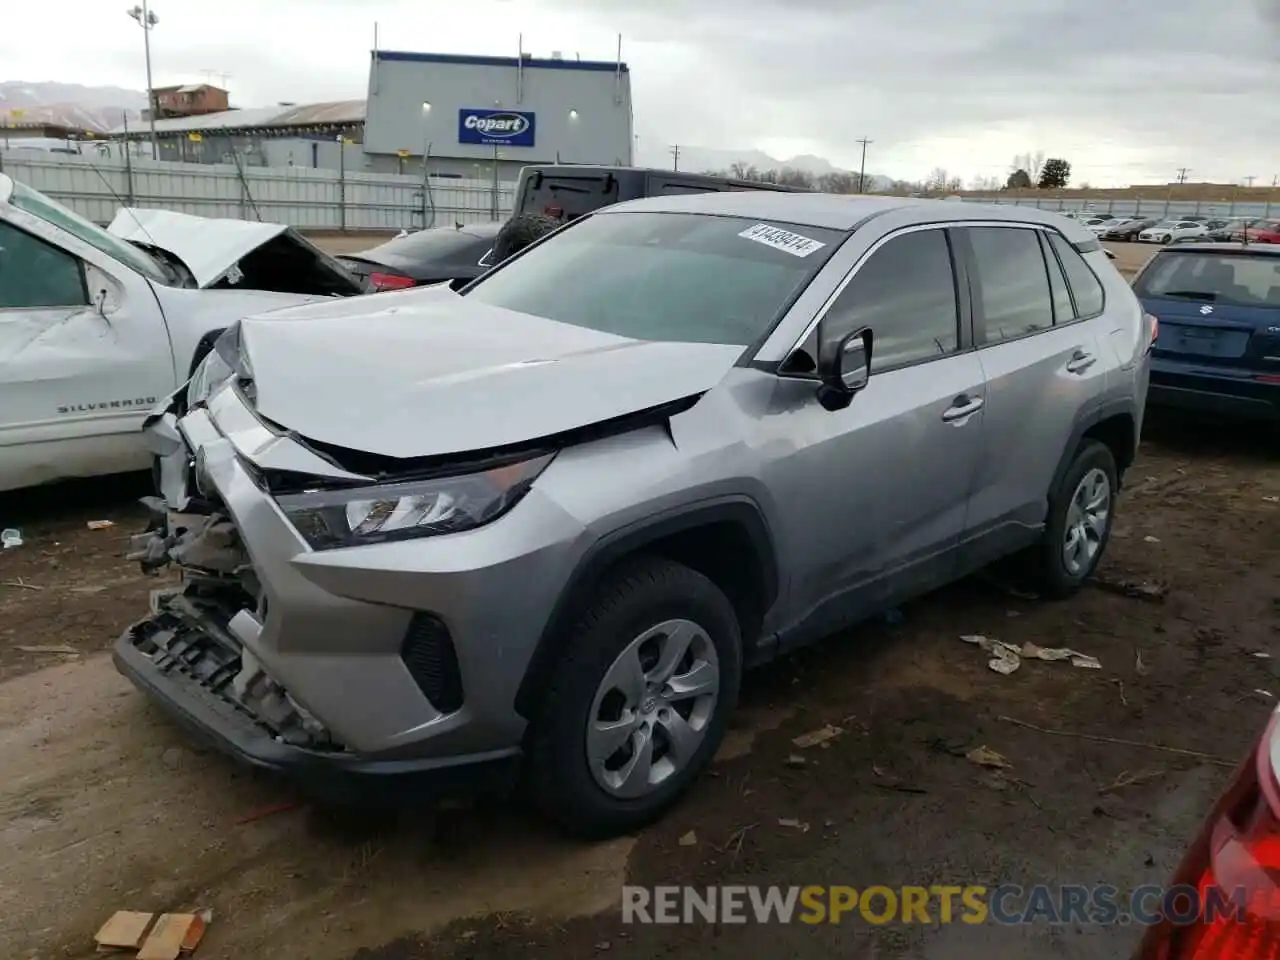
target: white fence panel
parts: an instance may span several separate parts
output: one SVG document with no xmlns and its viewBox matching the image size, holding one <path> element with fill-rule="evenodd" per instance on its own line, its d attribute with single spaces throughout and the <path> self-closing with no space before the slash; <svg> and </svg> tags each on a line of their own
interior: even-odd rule
<svg viewBox="0 0 1280 960">
<path fill-rule="evenodd" d="M 107 224 L 121 205 L 165 209 L 202 216 L 281 222 L 304 229 L 353 231 L 415 229 L 425 224 L 440 226 L 505 219 L 514 203 L 514 184 L 481 180 L 432 179 L 426 188 L 419 177 L 296 167 L 274 168 L 168 162 L 137 158 L 127 164 L 120 158 L 45 155 L 19 151 L 0 151 L 0 170 L 38 190 L 92 221 Z"/>
</svg>

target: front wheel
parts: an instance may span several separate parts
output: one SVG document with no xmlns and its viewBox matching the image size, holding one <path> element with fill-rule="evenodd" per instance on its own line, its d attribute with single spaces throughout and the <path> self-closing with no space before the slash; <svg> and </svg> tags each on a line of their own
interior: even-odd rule
<svg viewBox="0 0 1280 960">
<path fill-rule="evenodd" d="M 1103 555 L 1111 533 L 1118 482 L 1117 466 L 1111 450 L 1101 442 L 1090 440 L 1082 444 L 1057 490 L 1051 493 L 1045 533 L 1036 551 L 1035 566 L 1037 585 L 1046 596 L 1064 598 L 1076 592 L 1095 571 Z"/>
<path fill-rule="evenodd" d="M 737 698 L 742 666 L 740 629 L 731 603 L 709 578 L 683 565 L 659 558 L 644 558 L 624 567 L 602 584 L 571 631 L 530 728 L 525 774 L 538 809 L 569 832 L 585 838 L 602 838 L 630 832 L 657 820 L 697 779 L 718 749 Z"/>
</svg>

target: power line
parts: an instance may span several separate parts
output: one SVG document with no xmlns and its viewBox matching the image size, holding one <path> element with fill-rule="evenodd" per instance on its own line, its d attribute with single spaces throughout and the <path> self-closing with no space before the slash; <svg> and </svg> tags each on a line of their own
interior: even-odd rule
<svg viewBox="0 0 1280 960">
<path fill-rule="evenodd" d="M 1185 183 L 1187 176 L 1191 169 L 1185 167 L 1181 167 L 1178 172 L 1177 182 L 1181 184 Z"/>
<path fill-rule="evenodd" d="M 670 153 L 673 159 L 673 171 L 679 171 L 679 164 L 680 148 L 678 144 L 672 146 L 670 149 Z"/>
<path fill-rule="evenodd" d="M 855 141 L 861 144 L 861 158 L 858 185 L 858 192 L 861 193 L 865 192 L 864 188 L 865 182 L 866 151 L 869 144 L 874 142 L 864 136 Z"/>
</svg>

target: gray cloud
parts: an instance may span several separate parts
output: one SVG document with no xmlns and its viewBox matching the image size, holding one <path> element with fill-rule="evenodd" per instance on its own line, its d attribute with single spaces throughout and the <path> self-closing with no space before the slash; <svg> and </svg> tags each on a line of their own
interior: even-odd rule
<svg viewBox="0 0 1280 960">
<path fill-rule="evenodd" d="M 1279 80 L 1280 0 L 1184 0 L 1168 5 L 1141 0 L 873 0 L 649 0 L 643 5 L 602 4 L 595 0 L 546 0 L 549 4 L 606 22 L 642 45 L 674 40 L 699 52 L 696 73 L 711 91 L 737 91 L 730 103 L 689 96 L 690 76 L 652 76 L 634 53 L 638 123 L 690 140 L 702 130 L 737 138 L 725 145 L 748 145 L 763 136 L 817 141 L 846 163 L 863 133 L 875 137 L 882 152 L 939 137 L 981 138 L 994 124 L 1014 124 L 1037 130 L 1042 139 L 1021 148 L 1066 153 L 1084 143 L 1101 177 L 1109 148 L 1128 165 L 1135 149 L 1149 152 L 1152 171 L 1177 163 L 1217 178 L 1240 176 L 1274 157 L 1271 136 L 1280 123 L 1280 99 L 1273 94 Z"/>
</svg>

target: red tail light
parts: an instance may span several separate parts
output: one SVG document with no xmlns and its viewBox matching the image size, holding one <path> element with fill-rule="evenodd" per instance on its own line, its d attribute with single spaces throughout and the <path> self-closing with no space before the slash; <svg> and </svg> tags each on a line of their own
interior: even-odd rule
<svg viewBox="0 0 1280 960">
<path fill-rule="evenodd" d="M 375 272 L 370 275 L 370 283 L 375 292 L 411 287 L 416 285 L 416 281 L 410 277 L 400 275 Z"/>
<path fill-rule="evenodd" d="M 554 205 L 549 205 L 544 208 L 544 214 L 550 217 L 559 218 L 563 216 L 564 212 L 562 207 Z"/>
<path fill-rule="evenodd" d="M 1280 384 L 1280 375 L 1262 374 L 1258 374 L 1253 378 L 1261 382 L 1275 384 Z"/>
<path fill-rule="evenodd" d="M 1199 890 L 1202 915 L 1198 920 L 1180 927 L 1165 922 L 1149 929 L 1136 955 L 1139 960 L 1267 960 L 1280 957 L 1280 789 L 1271 756 L 1280 712 L 1275 712 L 1249 759 L 1238 768 L 1189 850 L 1173 879 L 1173 885 L 1187 884 Z M 1205 909 L 1215 900 L 1219 909 Z"/>
</svg>

